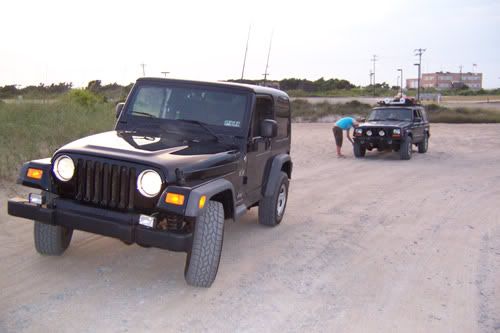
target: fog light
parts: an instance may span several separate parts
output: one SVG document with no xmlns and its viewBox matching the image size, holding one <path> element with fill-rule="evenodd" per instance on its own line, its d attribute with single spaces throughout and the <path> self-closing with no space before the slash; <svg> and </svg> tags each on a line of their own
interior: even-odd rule
<svg viewBox="0 0 500 333">
<path fill-rule="evenodd" d="M 151 216 L 144 215 L 140 215 L 139 220 L 139 224 L 147 227 L 152 228 L 154 227 L 156 222 L 156 218 Z"/>
<path fill-rule="evenodd" d="M 40 180 L 42 178 L 43 174 L 43 170 L 34 168 L 28 168 L 27 175 L 25 175 L 29 178 Z"/>
<path fill-rule="evenodd" d="M 28 199 L 30 203 L 38 205 L 42 205 L 43 203 L 43 199 L 42 195 L 38 194 L 30 193 Z"/>
</svg>

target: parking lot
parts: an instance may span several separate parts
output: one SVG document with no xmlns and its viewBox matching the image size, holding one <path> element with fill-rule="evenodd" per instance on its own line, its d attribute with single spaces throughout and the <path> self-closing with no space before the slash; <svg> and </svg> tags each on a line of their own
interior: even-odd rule
<svg viewBox="0 0 500 333">
<path fill-rule="evenodd" d="M 432 125 L 428 154 L 414 153 L 411 161 L 400 161 L 396 153 L 368 152 L 365 159 L 355 159 L 348 141 L 344 140 L 346 159 L 336 159 L 330 124 L 293 124 L 292 154 L 294 169 L 286 215 L 281 225 L 273 229 L 256 224 L 257 212 L 254 208 L 238 223 L 226 222 L 222 259 L 216 281 L 210 289 L 192 288 L 183 281 L 185 254 L 125 245 L 120 241 L 76 231 L 71 246 L 62 257 L 41 257 L 34 251 L 32 223 L 6 215 L 6 199 L 21 189 L 3 183 L 0 195 L 0 332 L 82 332 L 207 331 L 227 332 L 242 331 L 269 332 L 281 331 L 362 332 L 493 332 L 500 330 L 500 125 Z"/>
</svg>

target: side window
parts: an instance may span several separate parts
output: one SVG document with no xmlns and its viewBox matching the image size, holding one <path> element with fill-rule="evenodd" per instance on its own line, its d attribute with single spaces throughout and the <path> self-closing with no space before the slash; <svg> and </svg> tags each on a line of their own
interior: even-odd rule
<svg viewBox="0 0 500 333">
<path fill-rule="evenodd" d="M 276 110 L 276 119 L 278 126 L 278 130 L 277 137 L 278 139 L 283 138 L 288 138 L 290 131 L 290 104 L 288 98 L 280 97 L 277 99 Z"/>
<path fill-rule="evenodd" d="M 260 129 L 260 125 L 264 119 L 273 119 L 273 102 L 271 96 L 257 96 L 256 101 L 255 109 L 253 113 L 252 126 L 252 137 L 257 137 L 261 136 Z"/>
</svg>

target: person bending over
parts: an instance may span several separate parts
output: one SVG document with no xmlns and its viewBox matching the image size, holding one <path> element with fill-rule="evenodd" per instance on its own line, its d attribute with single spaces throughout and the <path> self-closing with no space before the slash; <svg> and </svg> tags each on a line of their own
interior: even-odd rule
<svg viewBox="0 0 500 333">
<path fill-rule="evenodd" d="M 358 126 L 361 119 L 357 120 L 351 117 L 345 117 L 338 120 L 335 124 L 333 128 L 333 134 L 335 139 L 337 151 L 337 157 L 345 157 L 341 152 L 341 148 L 343 143 L 343 131 L 346 131 L 346 135 L 348 140 L 353 144 L 353 141 L 350 135 L 350 129 Z"/>
</svg>

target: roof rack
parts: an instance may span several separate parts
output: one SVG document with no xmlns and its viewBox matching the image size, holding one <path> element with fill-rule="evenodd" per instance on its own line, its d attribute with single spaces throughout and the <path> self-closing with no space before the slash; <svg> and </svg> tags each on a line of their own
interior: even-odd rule
<svg viewBox="0 0 500 333">
<path fill-rule="evenodd" d="M 393 98 L 387 98 L 376 103 L 379 105 L 384 106 L 417 106 L 421 105 L 416 99 L 411 97 L 403 96 L 401 97 L 397 96 Z"/>
</svg>

